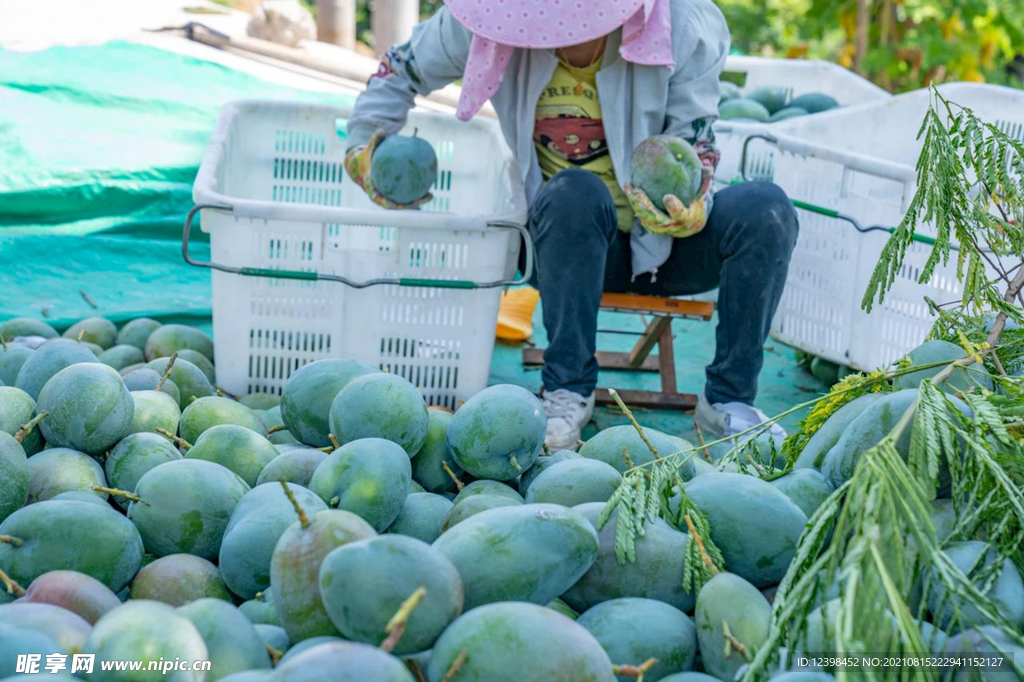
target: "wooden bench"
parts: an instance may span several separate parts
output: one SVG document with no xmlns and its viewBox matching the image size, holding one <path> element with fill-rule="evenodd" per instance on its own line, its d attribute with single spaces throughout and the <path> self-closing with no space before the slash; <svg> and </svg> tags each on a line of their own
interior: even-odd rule
<svg viewBox="0 0 1024 682">
<path fill-rule="evenodd" d="M 671 324 L 674 318 L 684 318 L 710 322 L 715 306 L 711 301 L 696 301 L 644 295 L 605 293 L 601 299 L 600 309 L 651 316 L 643 332 L 636 332 L 639 338 L 630 352 L 611 352 L 598 350 L 595 355 L 601 369 L 659 372 L 662 391 L 617 390 L 623 401 L 632 406 L 691 410 L 696 407 L 697 394 L 679 393 L 676 378 Z M 543 365 L 543 348 L 526 348 L 523 352 L 523 364 L 529 366 Z M 607 389 L 597 388 L 595 399 L 598 404 L 614 404 Z M 650 354 L 656 345 L 658 349 L 657 355 Z"/>
</svg>

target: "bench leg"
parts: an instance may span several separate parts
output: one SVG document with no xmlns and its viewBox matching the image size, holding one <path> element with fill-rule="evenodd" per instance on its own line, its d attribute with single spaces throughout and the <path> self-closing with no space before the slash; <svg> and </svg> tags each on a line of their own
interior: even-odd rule
<svg viewBox="0 0 1024 682">
<path fill-rule="evenodd" d="M 643 334 L 629 353 L 597 352 L 598 363 L 603 369 L 659 371 L 661 391 L 623 390 L 617 391 L 626 406 L 648 408 L 675 409 L 690 411 L 696 408 L 697 395 L 678 392 L 671 323 L 673 318 L 666 316 L 655 316 L 648 324 Z M 523 350 L 523 360 L 525 365 L 535 366 L 543 364 L 543 349 L 529 348 Z M 595 394 L 596 403 L 600 405 L 611 405 L 616 404 L 606 389 L 598 388 Z M 658 346 L 658 355 L 652 356 L 651 351 Z"/>
<path fill-rule="evenodd" d="M 666 332 L 671 339 L 671 328 L 672 318 L 667 316 L 655 316 L 648 324 L 643 334 L 629 353 L 629 363 L 636 368 L 642 365 L 655 346 L 660 344 Z M 665 361 L 660 361 L 662 367 Z"/>
<path fill-rule="evenodd" d="M 667 325 L 663 330 L 658 340 L 659 356 L 658 354 L 659 370 L 662 392 L 668 395 L 678 395 L 678 391 L 674 358 L 673 339 L 671 325 Z"/>
</svg>

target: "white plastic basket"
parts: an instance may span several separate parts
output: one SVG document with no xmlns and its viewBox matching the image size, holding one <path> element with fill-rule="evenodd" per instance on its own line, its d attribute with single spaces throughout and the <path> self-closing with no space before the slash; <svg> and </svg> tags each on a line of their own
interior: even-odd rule
<svg viewBox="0 0 1024 682">
<path fill-rule="evenodd" d="M 836 64 L 821 60 L 778 59 L 742 56 L 729 56 L 724 70 L 725 74 L 741 74 L 745 79 L 743 87 L 745 91 L 761 87 L 776 87 L 784 89 L 790 98 L 813 92 L 831 96 L 844 107 L 889 99 L 892 95 L 863 77 Z M 717 143 L 722 155 L 716 174 L 716 181 L 727 184 L 740 177 L 739 166 L 744 141 L 748 135 L 767 129 L 771 131 L 777 124 L 771 124 L 729 121 L 718 121 L 715 125 Z M 747 177 L 765 180 L 773 179 L 773 148 L 759 147 L 756 154 L 747 154 Z"/>
<path fill-rule="evenodd" d="M 231 394 L 280 393 L 290 374 L 308 362 L 327 357 L 350 357 L 401 375 L 417 385 L 429 404 L 453 407 L 487 385 L 501 287 L 515 276 L 521 234 L 525 239 L 526 202 L 519 173 L 494 121 L 478 118 L 467 124 L 440 113 L 411 111 L 407 128 L 432 143 L 439 157 L 439 175 L 432 201 L 420 211 L 387 211 L 373 205 L 343 170 L 348 109 L 306 103 L 242 101 L 225 105 L 193 186 L 196 205 L 185 224 L 184 245 L 186 261 L 212 268 L 215 359 L 219 384 Z M 187 255 L 190 218 L 202 208 L 202 229 L 211 235 L 211 263 L 198 262 Z"/>
<path fill-rule="evenodd" d="M 869 315 L 861 309 L 861 299 L 889 234 L 883 231 L 860 232 L 848 221 L 807 208 L 799 208 L 800 233 L 782 300 L 771 329 L 774 337 L 809 352 L 861 370 L 872 370 L 888 365 L 921 342 L 935 320 L 924 300 L 925 295 L 937 303 L 959 300 L 962 290 L 956 276 L 955 254 L 949 263 L 936 269 L 928 285 L 917 282 L 931 249 L 929 244 L 917 242 L 909 247 L 903 267 L 881 305 L 876 304 Z M 774 142 L 753 138 L 748 143 L 748 154 L 770 148 L 774 156 L 774 179 L 793 199 L 851 217 L 862 226 L 894 227 L 900 223 L 917 185 L 915 166 L 922 144 L 916 137 L 930 101 L 930 92 L 921 89 L 884 102 L 838 110 L 776 124 L 769 133 Z M 948 84 L 938 88 L 945 98 L 972 109 L 979 116 L 1013 136 L 1024 139 L 1024 92 L 1007 88 L 972 84 Z M 934 235 L 933 227 L 921 233 L 926 238 Z"/>
</svg>

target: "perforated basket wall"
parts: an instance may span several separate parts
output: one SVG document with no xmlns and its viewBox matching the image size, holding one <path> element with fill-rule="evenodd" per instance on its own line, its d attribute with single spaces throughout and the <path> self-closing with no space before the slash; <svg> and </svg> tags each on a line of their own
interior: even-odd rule
<svg viewBox="0 0 1024 682">
<path fill-rule="evenodd" d="M 227 106 L 196 185 L 196 202 L 221 199 L 235 206 L 233 213 L 204 210 L 202 226 L 211 236 L 212 260 L 226 265 L 296 270 L 342 275 L 359 282 L 382 277 L 448 279 L 492 282 L 513 276 L 520 244 L 516 232 L 482 228 L 490 214 L 526 220 L 521 186 L 496 126 L 486 121 L 463 124 L 440 114 L 412 112 L 408 128 L 432 143 L 439 157 L 439 174 L 432 201 L 420 212 L 387 212 L 374 206 L 343 172 L 346 110 L 290 103 L 242 102 Z M 486 386 L 493 345 L 500 289 L 440 289 L 390 285 L 354 288 L 339 283 L 251 277 L 213 272 L 215 358 L 219 382 L 229 393 L 280 392 L 291 373 L 306 363 L 325 357 L 350 357 L 403 376 L 418 386 L 429 404 L 452 407 Z M 385 224 L 366 224 L 367 211 Z M 467 216 L 480 226 L 467 230 Z"/>
<path fill-rule="evenodd" d="M 783 297 L 772 327 L 773 336 L 804 350 L 865 371 L 889 365 L 921 342 L 935 321 L 923 297 L 942 303 L 960 300 L 962 289 L 956 276 L 955 251 L 950 262 L 937 268 L 927 285 L 917 282 L 931 250 L 927 244 L 915 243 L 909 248 L 903 266 L 883 302 L 867 313 L 861 309 L 861 299 L 889 234 L 882 232 L 860 233 L 845 221 L 799 209 L 800 233 Z M 854 163 L 846 164 L 775 150 L 774 179 L 793 198 L 842 212 L 857 219 L 864 226 L 894 227 L 900 223 L 917 185 L 913 180 L 904 182 L 882 177 Z M 778 123 L 779 130 L 818 145 L 863 154 L 905 165 L 910 176 L 922 146 L 917 134 L 929 104 L 929 92 L 923 90 L 901 95 L 887 101 Z M 969 84 L 952 84 L 939 87 L 944 97 L 971 109 L 1009 134 L 1024 140 L 1024 92 L 993 86 Z M 925 236 L 935 236 L 933 227 L 924 231 Z"/>
<path fill-rule="evenodd" d="M 743 88 L 747 91 L 761 87 L 781 87 L 790 98 L 809 93 L 821 93 L 834 97 L 843 107 L 891 99 L 891 94 L 855 73 L 830 62 L 815 60 L 778 59 L 740 56 L 729 56 L 725 69 L 726 74 L 742 76 L 745 80 Z M 716 171 L 716 181 L 727 184 L 740 177 L 740 163 L 744 138 L 752 132 L 778 124 L 755 124 L 722 120 L 715 128 L 717 143 L 723 155 Z M 748 153 L 747 172 L 749 179 L 772 180 L 774 176 L 774 149 L 765 145 L 753 145 Z"/>
</svg>

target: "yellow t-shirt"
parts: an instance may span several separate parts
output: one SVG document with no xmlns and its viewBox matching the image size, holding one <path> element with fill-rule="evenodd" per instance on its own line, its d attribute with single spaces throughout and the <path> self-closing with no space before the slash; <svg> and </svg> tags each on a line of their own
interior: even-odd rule
<svg viewBox="0 0 1024 682">
<path fill-rule="evenodd" d="M 625 194 L 617 180 L 607 145 L 596 86 L 596 75 L 603 63 L 600 58 L 594 65 L 582 69 L 570 68 L 560 60 L 552 78 L 537 103 L 534 136 L 541 170 L 545 181 L 566 168 L 580 168 L 597 174 L 609 188 L 616 207 L 620 230 L 630 231 L 633 221 L 633 213 Z"/>
</svg>

